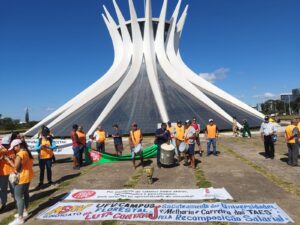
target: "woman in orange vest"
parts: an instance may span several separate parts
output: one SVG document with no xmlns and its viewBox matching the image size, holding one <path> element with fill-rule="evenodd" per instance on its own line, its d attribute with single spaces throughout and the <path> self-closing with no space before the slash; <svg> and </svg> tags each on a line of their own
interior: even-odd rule
<svg viewBox="0 0 300 225">
<path fill-rule="evenodd" d="M 15 139 L 11 144 L 10 150 L 14 150 L 16 152 L 15 169 L 19 175 L 19 178 L 15 180 L 15 184 L 14 191 L 18 213 L 15 215 L 16 219 L 12 222 L 8 225 L 18 225 L 24 223 L 24 218 L 28 216 L 29 196 L 29 189 L 30 183 L 33 178 L 33 158 L 30 151 L 29 151 L 25 142 L 23 142 L 19 139 Z"/>
<path fill-rule="evenodd" d="M 10 151 L 6 150 L 9 148 L 10 141 L 10 137 L 8 137 L 2 139 L 2 143 L 0 146 L 0 197 L 1 205 L 0 212 L 4 210 L 5 210 L 7 202 L 7 194 L 8 186 L 10 187 L 10 191 L 14 197 L 14 193 L 13 186 L 9 181 L 9 175 L 15 171 L 14 168 L 14 160 L 16 156 L 14 150 Z"/>
<path fill-rule="evenodd" d="M 143 139 L 141 130 L 139 129 L 137 124 L 135 123 L 132 124 L 132 129 L 130 132 L 129 142 L 131 150 L 133 166 L 136 170 L 137 167 L 135 163 L 135 159 L 136 155 L 140 155 L 139 156 L 141 160 L 141 164 L 143 167 L 143 156 L 142 152 L 141 145 Z M 139 151 L 135 151 L 137 147 L 140 147 Z"/>
<path fill-rule="evenodd" d="M 287 144 L 288 150 L 288 165 L 292 166 L 296 166 L 298 165 L 299 147 L 299 130 L 297 126 L 297 121 L 298 120 L 294 119 L 291 121 L 291 125 L 287 126 L 285 130 L 285 136 Z"/>
<path fill-rule="evenodd" d="M 80 143 L 79 148 L 80 146 L 79 155 L 80 153 L 79 158 L 79 165 L 82 166 L 83 164 L 83 155 L 85 151 L 86 147 L 86 134 L 83 130 L 83 127 L 81 126 L 79 126 L 77 131 L 78 139 Z"/>
<path fill-rule="evenodd" d="M 52 179 L 52 161 L 54 153 L 53 152 L 56 147 L 56 145 L 53 139 L 50 135 L 50 131 L 48 128 L 44 128 L 46 129 L 43 129 L 41 138 L 38 141 L 34 149 L 38 152 L 39 160 L 40 176 L 39 183 L 37 187 L 37 188 L 41 188 L 43 186 L 44 182 L 44 178 L 45 168 L 47 171 L 47 175 L 48 185 L 52 185 L 53 184 Z"/>
<path fill-rule="evenodd" d="M 210 146 L 213 145 L 213 152 L 214 156 L 217 156 L 216 141 L 218 137 L 218 129 L 216 125 L 215 123 L 214 125 L 214 121 L 213 119 L 209 119 L 209 123 L 206 127 L 205 131 L 205 135 L 207 142 L 207 155 L 208 157 L 211 153 L 210 150 Z"/>
</svg>

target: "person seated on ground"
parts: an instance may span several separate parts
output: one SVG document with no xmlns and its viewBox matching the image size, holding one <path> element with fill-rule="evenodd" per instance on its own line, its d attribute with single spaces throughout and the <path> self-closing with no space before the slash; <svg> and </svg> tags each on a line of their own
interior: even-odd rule
<svg viewBox="0 0 300 225">
<path fill-rule="evenodd" d="M 157 164 L 158 168 L 161 168 L 162 165 L 160 160 L 161 152 L 161 145 L 165 143 L 169 143 L 170 139 L 170 133 L 167 129 L 167 125 L 166 123 L 162 123 L 161 126 L 161 128 L 157 129 L 155 133 L 155 139 L 154 143 L 158 146 L 157 151 Z"/>
<path fill-rule="evenodd" d="M 141 147 L 142 141 L 143 139 L 141 130 L 138 127 L 137 123 L 134 122 L 132 125 L 132 128 L 130 132 L 129 141 L 132 156 L 132 160 L 134 169 L 138 168 L 137 167 L 135 163 L 135 159 L 136 155 L 139 155 L 141 160 L 141 164 L 143 168 L 144 164 L 143 166 L 143 158 L 142 145 Z"/>
<path fill-rule="evenodd" d="M 10 150 L 14 150 L 17 154 L 16 153 L 15 166 L 15 171 L 19 173 L 19 179 L 14 179 L 14 193 L 16 201 L 17 211 L 18 212 L 15 216 L 15 220 L 8 224 L 11 225 L 18 225 L 24 223 L 24 219 L 28 216 L 29 198 L 29 189 L 30 183 L 34 176 L 33 169 L 33 158 L 30 152 L 25 144 L 19 139 L 15 139 L 11 144 Z M 16 178 L 17 174 L 15 177 Z"/>
<path fill-rule="evenodd" d="M 79 148 L 80 146 L 79 155 L 79 165 L 82 166 L 83 166 L 83 154 L 85 153 L 86 145 L 86 133 L 84 131 L 82 126 L 79 126 L 77 131 L 78 139 L 80 143 Z"/>
<path fill-rule="evenodd" d="M 119 124 L 114 124 L 113 127 L 113 131 L 112 136 L 114 141 L 114 145 L 117 157 L 118 156 L 122 156 L 123 149 L 122 132 L 118 125 Z"/>
<path fill-rule="evenodd" d="M 105 147 L 106 133 L 103 129 L 101 125 L 100 124 L 94 134 L 94 137 L 96 141 L 97 147 L 97 151 L 103 153 L 105 152 Z"/>
<path fill-rule="evenodd" d="M 191 125 L 191 121 L 189 120 L 188 119 L 185 123 L 186 127 L 184 136 L 186 144 L 188 144 L 189 145 L 187 153 L 188 158 L 189 156 L 190 162 L 190 167 L 194 169 L 195 169 L 195 148 L 196 132 L 195 128 Z"/>
<path fill-rule="evenodd" d="M 218 136 L 218 132 L 219 133 L 217 125 L 215 124 L 213 119 L 209 119 L 209 123 L 206 127 L 205 132 L 205 137 L 207 141 L 207 156 L 210 156 L 211 153 L 210 148 L 212 144 L 213 146 L 213 152 L 214 156 L 217 156 L 217 151 L 216 144 Z"/>
<path fill-rule="evenodd" d="M 49 134 L 50 133 L 49 129 L 46 127 L 42 130 L 41 138 L 39 138 L 35 147 L 35 149 L 38 153 L 39 164 L 40 172 L 40 178 L 39 183 L 37 188 L 41 188 L 44 183 L 44 179 L 45 167 L 47 171 L 47 175 L 48 185 L 52 185 L 53 181 L 52 180 L 52 165 L 53 155 L 54 155 L 53 151 L 56 147 L 56 145 L 53 139 Z"/>
</svg>

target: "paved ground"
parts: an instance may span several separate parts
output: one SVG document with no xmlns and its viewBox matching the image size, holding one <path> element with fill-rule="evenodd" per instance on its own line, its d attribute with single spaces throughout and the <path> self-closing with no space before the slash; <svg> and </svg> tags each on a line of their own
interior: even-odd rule
<svg viewBox="0 0 300 225">
<path fill-rule="evenodd" d="M 247 139 L 226 137 L 222 137 L 218 142 L 219 157 L 196 157 L 202 161 L 198 165 L 203 172 L 206 180 L 212 183 L 213 187 L 225 187 L 234 198 L 236 202 L 245 203 L 276 203 L 282 208 L 295 220 L 296 224 L 300 224 L 300 216 L 299 212 L 300 198 L 300 179 L 299 177 L 300 167 L 290 167 L 286 164 L 285 159 L 286 147 L 281 136 L 276 146 L 276 158 L 273 160 L 267 160 L 259 153 L 263 152 L 263 148 L 260 138 Z M 31 216 L 26 224 L 41 224 L 52 225 L 54 221 L 40 221 L 35 219 L 35 216 L 42 210 L 57 202 L 62 198 L 71 190 L 75 188 L 87 188 L 108 189 L 123 188 L 131 182 L 133 176 L 140 174 L 131 185 L 137 188 L 197 188 L 197 180 L 195 177 L 195 171 L 182 165 L 169 168 L 158 169 L 154 160 L 148 160 L 146 164 L 153 164 L 155 168 L 154 176 L 155 180 L 154 184 L 149 185 L 145 175 L 141 175 L 141 167 L 134 171 L 131 162 L 125 162 L 95 166 L 88 166 L 83 168 L 80 172 L 71 170 L 71 163 L 68 159 L 60 158 L 53 168 L 54 174 L 54 179 L 59 181 L 57 185 L 49 187 L 41 191 L 32 191 L 32 200 L 36 200 L 40 197 L 44 197 L 41 202 L 33 202 L 34 207 L 31 211 Z M 70 222 L 56 221 L 55 224 L 102 224 L 99 222 Z M 107 224 L 117 224 L 122 225 L 143 224 L 145 223 L 127 222 L 108 222 Z M 150 146 L 153 142 L 153 138 L 146 138 L 144 146 Z M 3 220 L 13 212 L 10 211 L 0 215 L 0 221 Z M 111 141 L 106 148 L 113 153 Z M 36 185 L 38 181 L 34 180 L 32 187 Z M 161 224 L 172 224 L 170 223 L 158 223 Z M 62 173 L 64 178 L 60 179 Z M 205 143 L 202 144 L 204 148 Z"/>
</svg>

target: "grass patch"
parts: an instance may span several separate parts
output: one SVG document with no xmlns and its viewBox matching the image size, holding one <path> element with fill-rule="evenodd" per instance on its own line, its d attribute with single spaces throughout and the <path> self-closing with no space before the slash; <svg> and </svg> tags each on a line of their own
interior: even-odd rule
<svg viewBox="0 0 300 225">
<path fill-rule="evenodd" d="M 138 183 L 143 174 L 143 169 L 139 169 L 134 172 L 134 173 L 129 179 L 123 186 L 126 188 L 134 188 Z"/>
<path fill-rule="evenodd" d="M 296 196 L 299 198 L 300 198 L 300 188 L 293 184 L 285 181 L 279 177 L 271 173 L 265 169 L 261 167 L 249 160 L 244 157 L 230 148 L 222 144 L 222 148 L 227 152 L 236 158 L 240 160 L 251 167 L 258 173 L 262 175 L 287 192 Z"/>
<path fill-rule="evenodd" d="M 0 225 L 6 225 L 11 222 L 14 218 L 14 215 L 11 215 L 7 217 L 2 219 L 0 222 Z"/>
<path fill-rule="evenodd" d="M 117 221 L 105 221 L 100 224 L 102 225 L 116 225 L 117 223 Z"/>
<path fill-rule="evenodd" d="M 199 168 L 195 169 L 194 173 L 196 180 L 196 185 L 200 188 L 207 188 L 212 186 L 212 184 L 206 179 L 203 171 Z"/>
</svg>

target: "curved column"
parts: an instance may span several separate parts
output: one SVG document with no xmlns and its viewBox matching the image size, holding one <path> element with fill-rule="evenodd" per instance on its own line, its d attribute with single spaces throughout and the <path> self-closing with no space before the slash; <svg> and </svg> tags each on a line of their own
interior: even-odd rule
<svg viewBox="0 0 300 225">
<path fill-rule="evenodd" d="M 225 100 L 230 102 L 240 108 L 247 111 L 260 118 L 265 117 L 259 112 L 248 105 L 229 94 L 211 83 L 204 79 L 199 76 L 190 69 L 183 61 L 180 54 L 179 47 L 179 40 L 182 32 L 186 17 L 186 11 L 184 11 L 177 25 L 177 32 L 175 35 L 174 40 L 173 38 L 169 40 L 167 50 L 167 54 L 169 58 L 171 63 L 184 77 L 195 85 L 208 91 L 213 93 L 219 97 Z M 175 42 L 174 44 L 171 42 Z"/>
<path fill-rule="evenodd" d="M 145 15 L 144 36 L 144 55 L 146 66 L 147 73 L 152 91 L 157 105 L 160 113 L 161 119 L 165 122 L 169 120 L 169 119 L 163 98 L 158 80 L 157 70 L 156 63 L 156 58 L 154 48 L 154 36 L 152 23 L 152 19 L 151 0 L 147 0 L 146 3 Z"/>
<path fill-rule="evenodd" d="M 137 19 L 137 17 L 134 6 L 132 0 L 129 0 L 129 6 L 131 18 L 133 48 L 132 63 L 131 67 L 126 76 L 113 96 L 107 105 L 103 110 L 96 121 L 95 122 L 88 132 L 87 136 L 88 135 L 94 132 L 99 124 L 103 121 L 120 100 L 122 97 L 135 81 L 139 73 L 143 58 L 143 44 L 141 32 Z"/>
<path fill-rule="evenodd" d="M 158 28 L 155 43 L 155 47 L 157 55 L 158 60 L 162 68 L 170 79 L 197 99 L 202 102 L 207 106 L 212 109 L 223 117 L 231 123 L 233 121 L 232 117 L 205 95 L 198 89 L 181 75 L 171 64 L 168 59 L 166 53 L 164 43 L 164 39 L 165 21 L 167 5 L 167 0 L 164 0 L 162 10 L 160 16 Z M 175 10 L 179 11 L 179 7 L 182 0 L 180 0 Z M 176 26 L 176 22 L 175 17 L 171 26 Z M 174 31 L 175 31 L 175 27 L 169 27 Z M 178 12 L 174 12 L 174 14 L 178 14 Z M 170 32 L 170 39 L 172 35 Z"/>
</svg>

